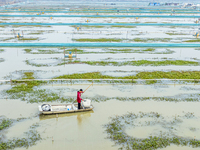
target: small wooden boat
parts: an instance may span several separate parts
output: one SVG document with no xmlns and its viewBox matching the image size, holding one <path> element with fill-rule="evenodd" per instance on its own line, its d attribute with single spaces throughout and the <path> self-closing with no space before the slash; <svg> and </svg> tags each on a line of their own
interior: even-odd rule
<svg viewBox="0 0 200 150">
<path fill-rule="evenodd" d="M 76 103 L 75 105 L 74 103 L 70 104 L 61 104 L 55 105 L 45 104 L 37 106 L 39 107 L 39 112 L 42 114 L 47 114 L 45 115 L 52 114 L 68 113 L 80 112 L 85 111 L 89 111 L 93 109 L 94 108 L 92 104 L 91 105 L 91 100 L 87 99 L 84 99 L 81 104 L 81 109 L 78 109 L 78 104 Z"/>
</svg>

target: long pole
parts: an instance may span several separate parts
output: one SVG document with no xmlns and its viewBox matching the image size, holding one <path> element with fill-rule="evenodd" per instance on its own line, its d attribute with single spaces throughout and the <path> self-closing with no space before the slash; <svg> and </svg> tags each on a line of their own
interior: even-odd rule
<svg viewBox="0 0 200 150">
<path fill-rule="evenodd" d="M 89 85 L 83 93 L 90 87 L 93 83 Z"/>
</svg>

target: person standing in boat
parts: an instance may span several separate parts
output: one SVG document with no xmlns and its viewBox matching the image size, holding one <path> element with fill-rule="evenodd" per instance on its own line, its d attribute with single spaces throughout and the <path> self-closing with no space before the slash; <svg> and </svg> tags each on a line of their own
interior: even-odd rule
<svg viewBox="0 0 200 150">
<path fill-rule="evenodd" d="M 81 88 L 78 92 L 77 90 L 77 99 L 78 105 L 78 109 L 80 109 L 82 97 L 81 99 L 81 93 L 84 93 L 82 89 Z"/>
</svg>

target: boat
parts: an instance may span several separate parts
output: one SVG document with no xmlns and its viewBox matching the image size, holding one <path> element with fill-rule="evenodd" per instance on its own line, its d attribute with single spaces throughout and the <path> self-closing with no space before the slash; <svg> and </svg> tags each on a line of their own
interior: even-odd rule
<svg viewBox="0 0 200 150">
<path fill-rule="evenodd" d="M 47 115 L 52 114 L 70 113 L 80 112 L 93 110 L 94 107 L 93 106 L 91 103 L 91 100 L 87 99 L 83 99 L 85 100 L 82 100 L 81 105 L 81 109 L 78 109 L 78 104 L 76 103 L 77 104 L 72 103 L 68 104 L 56 104 L 58 105 L 43 104 L 38 106 L 39 110 L 40 113 L 43 114 Z"/>
</svg>

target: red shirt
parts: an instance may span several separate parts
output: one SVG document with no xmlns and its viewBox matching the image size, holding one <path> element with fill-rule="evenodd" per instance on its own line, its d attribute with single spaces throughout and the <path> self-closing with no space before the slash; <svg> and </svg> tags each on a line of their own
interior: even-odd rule
<svg viewBox="0 0 200 150">
<path fill-rule="evenodd" d="M 77 102 L 80 103 L 81 103 L 82 97 L 81 99 L 81 94 L 78 90 L 77 92 Z"/>
</svg>

